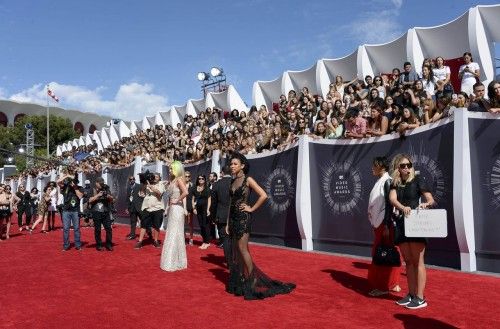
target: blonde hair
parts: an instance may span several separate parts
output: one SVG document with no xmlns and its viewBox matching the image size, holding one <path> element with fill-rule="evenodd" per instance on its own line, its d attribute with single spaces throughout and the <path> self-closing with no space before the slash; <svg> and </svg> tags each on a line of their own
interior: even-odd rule
<svg viewBox="0 0 500 329">
<path fill-rule="evenodd" d="M 183 180 L 184 176 L 185 172 L 184 173 L 184 168 L 183 164 L 179 161 L 173 161 L 170 166 L 171 166 L 173 176 L 176 178 L 177 178 L 181 177 Z"/>
<path fill-rule="evenodd" d="M 399 166 L 404 159 L 408 160 L 409 162 L 413 164 L 413 162 L 410 156 L 406 154 L 397 154 L 393 159 L 390 170 L 393 171 L 391 175 L 393 180 L 392 182 L 393 186 L 398 186 L 402 185 L 402 179 L 400 175 L 399 168 Z M 415 177 L 415 171 L 413 167 L 409 169 L 409 175 L 406 181 L 407 183 L 412 181 Z"/>
</svg>

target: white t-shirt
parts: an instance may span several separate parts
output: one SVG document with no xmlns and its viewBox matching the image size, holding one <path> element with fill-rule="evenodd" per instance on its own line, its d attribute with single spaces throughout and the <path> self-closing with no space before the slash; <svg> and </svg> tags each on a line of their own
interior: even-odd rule
<svg viewBox="0 0 500 329">
<path fill-rule="evenodd" d="M 434 76 L 438 79 L 436 80 L 445 80 L 447 75 L 447 74 L 451 74 L 451 72 L 449 66 L 443 66 L 443 68 L 434 68 L 433 71 Z"/>
<path fill-rule="evenodd" d="M 438 80 L 438 78 L 434 76 L 430 81 L 426 79 L 421 79 L 422 85 L 423 85 L 423 89 L 429 94 L 427 95 L 431 95 L 431 96 L 435 94 L 435 89 L 436 83 Z"/>
<path fill-rule="evenodd" d="M 470 71 L 475 72 L 475 71 L 480 69 L 479 65 L 474 62 L 470 62 L 472 63 L 461 65 L 459 69 L 459 74 L 463 72 L 462 83 L 462 85 L 472 85 L 476 83 L 476 78 L 472 73 L 468 72 L 464 72 L 465 67 L 468 66 Z"/>
<path fill-rule="evenodd" d="M 154 193 L 150 192 L 146 189 L 146 195 L 143 201 L 142 205 L 141 210 L 146 210 L 151 212 L 153 211 L 162 210 L 166 209 L 165 208 L 162 197 L 158 200 L 158 199 Z M 151 185 L 155 188 L 159 190 L 162 195 L 163 197 L 163 195 L 165 191 L 164 184 L 160 182 L 157 184 Z"/>
<path fill-rule="evenodd" d="M 51 211 L 55 211 L 57 210 L 56 206 L 63 203 L 64 202 L 59 203 L 60 199 L 64 198 L 63 197 L 62 194 L 58 194 L 58 190 L 57 189 L 53 189 L 50 193 L 50 197 L 51 201 L 48 207 L 48 210 Z"/>
</svg>

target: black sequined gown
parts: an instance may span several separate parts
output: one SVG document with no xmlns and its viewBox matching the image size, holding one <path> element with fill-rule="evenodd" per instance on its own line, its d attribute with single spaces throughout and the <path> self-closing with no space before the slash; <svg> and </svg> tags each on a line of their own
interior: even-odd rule
<svg viewBox="0 0 500 329">
<path fill-rule="evenodd" d="M 231 253 L 228 266 L 230 273 L 228 281 L 225 290 L 237 296 L 243 296 L 247 300 L 268 298 L 278 294 L 286 294 L 291 292 L 297 286 L 292 283 L 284 283 L 270 278 L 265 274 L 253 263 L 253 268 L 250 274 L 248 271 L 239 248 L 239 242 L 248 247 L 248 238 L 251 231 L 251 227 L 252 219 L 249 213 L 240 211 L 239 206 L 243 203 L 247 203 L 249 193 L 249 189 L 247 185 L 247 178 L 245 177 L 240 185 L 236 187 L 231 184 L 232 188 L 230 192 L 231 198 L 229 220 L 229 233 L 231 244 Z"/>
</svg>

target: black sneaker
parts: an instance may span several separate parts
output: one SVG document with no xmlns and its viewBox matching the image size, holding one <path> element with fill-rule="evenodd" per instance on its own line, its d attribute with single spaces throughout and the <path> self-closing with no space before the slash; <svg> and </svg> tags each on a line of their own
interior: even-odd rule
<svg viewBox="0 0 500 329">
<path fill-rule="evenodd" d="M 69 247 L 63 247 L 62 251 L 64 252 L 69 250 L 71 248 Z"/>
<path fill-rule="evenodd" d="M 75 246 L 75 250 L 80 251 L 82 250 L 82 247 L 80 246 L 76 247 Z"/>
<path fill-rule="evenodd" d="M 397 301 L 396 302 L 397 305 L 404 306 L 409 305 L 413 298 L 409 293 L 408 295 L 401 299 Z"/>
<path fill-rule="evenodd" d="M 138 241 L 135 246 L 134 249 L 141 249 L 142 247 L 142 242 L 140 241 Z"/>
<path fill-rule="evenodd" d="M 153 241 L 153 243 L 154 247 L 159 248 L 160 248 L 161 245 L 159 241 L 155 240 L 157 241 Z"/>
<path fill-rule="evenodd" d="M 422 299 L 417 296 L 411 299 L 411 302 L 406 305 L 406 308 L 411 309 L 416 309 L 423 308 L 427 306 L 425 299 Z"/>
</svg>

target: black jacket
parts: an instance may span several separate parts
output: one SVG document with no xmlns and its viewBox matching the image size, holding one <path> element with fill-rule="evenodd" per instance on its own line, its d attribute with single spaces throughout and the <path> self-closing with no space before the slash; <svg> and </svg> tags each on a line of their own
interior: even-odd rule
<svg viewBox="0 0 500 329">
<path fill-rule="evenodd" d="M 133 187 L 129 186 L 127 188 L 127 207 L 129 211 L 129 213 L 140 213 L 142 205 L 144 198 L 139 196 L 139 193 L 142 187 L 142 184 L 139 184 L 135 183 Z"/>
<path fill-rule="evenodd" d="M 227 177 L 225 176 L 215 183 L 212 190 L 212 203 L 216 205 L 216 210 L 215 219 L 217 223 L 227 223 L 228 213 L 229 215 L 230 199 L 230 193 L 231 177 Z"/>
</svg>

